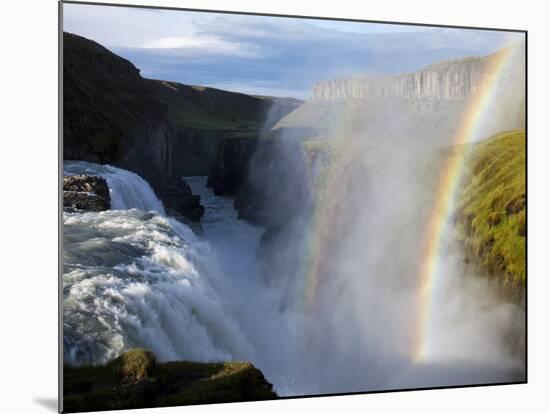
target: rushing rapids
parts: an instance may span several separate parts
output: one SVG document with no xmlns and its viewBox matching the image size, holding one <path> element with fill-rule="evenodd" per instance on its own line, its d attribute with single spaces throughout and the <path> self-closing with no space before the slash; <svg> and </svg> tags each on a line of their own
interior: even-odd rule
<svg viewBox="0 0 550 414">
<path fill-rule="evenodd" d="M 65 174 L 88 174 L 104 176 L 108 182 L 113 202 L 113 210 L 99 213 L 64 213 L 64 340 L 66 361 L 74 363 L 95 363 L 107 361 L 125 349 L 135 346 L 146 346 L 162 359 L 220 360 L 237 358 L 245 355 L 250 347 L 239 333 L 238 327 L 226 310 L 213 281 L 219 271 L 212 260 L 213 252 L 208 242 L 199 240 L 188 227 L 164 215 L 162 204 L 145 181 L 133 173 L 113 167 L 81 162 L 66 164 Z"/>
</svg>

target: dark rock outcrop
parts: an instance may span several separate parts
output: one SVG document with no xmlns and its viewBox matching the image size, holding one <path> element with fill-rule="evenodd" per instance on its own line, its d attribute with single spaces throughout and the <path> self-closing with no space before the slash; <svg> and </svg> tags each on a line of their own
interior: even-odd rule
<svg viewBox="0 0 550 414">
<path fill-rule="evenodd" d="M 77 175 L 79 176 L 69 176 L 63 177 L 63 206 L 65 211 L 89 211 L 98 212 L 110 209 L 110 200 L 109 189 L 105 179 L 97 176 Z"/>
<path fill-rule="evenodd" d="M 193 231 L 195 235 L 200 236 L 204 236 L 204 229 L 199 221 L 192 220 L 184 216 L 178 211 L 174 209 L 170 208 L 165 208 L 166 212 L 169 216 L 186 225 Z"/>
<path fill-rule="evenodd" d="M 168 212 L 173 211 L 191 221 L 198 222 L 204 213 L 204 208 L 200 203 L 200 196 L 192 194 L 191 188 L 182 178 L 166 178 L 160 180 L 152 181 L 151 183 L 157 195 L 162 201 L 164 206 Z"/>
<path fill-rule="evenodd" d="M 258 141 L 256 138 L 231 138 L 229 139 L 224 139 L 220 142 L 216 158 L 209 173 L 207 185 L 209 188 L 213 188 L 214 194 L 219 195 L 235 195 L 238 190 L 242 187 L 248 171 L 248 167 Z"/>
<path fill-rule="evenodd" d="M 284 165 L 292 169 L 296 167 L 288 165 L 289 159 L 300 153 L 300 141 L 311 136 L 315 136 L 316 132 L 315 128 L 279 128 L 275 130 L 263 130 L 256 136 L 245 138 L 225 138 L 220 141 L 216 157 L 209 172 L 207 186 L 213 189 L 215 195 L 236 196 L 236 207 L 244 218 L 251 219 L 254 214 L 253 210 L 259 208 L 258 202 L 263 197 L 258 193 L 263 191 L 264 187 L 270 185 L 272 175 L 281 173 L 276 171 L 275 164 Z"/>
</svg>

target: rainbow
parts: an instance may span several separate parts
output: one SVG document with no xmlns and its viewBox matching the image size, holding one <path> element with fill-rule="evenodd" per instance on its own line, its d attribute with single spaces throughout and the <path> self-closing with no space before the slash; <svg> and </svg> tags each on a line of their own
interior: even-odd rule
<svg viewBox="0 0 550 414">
<path fill-rule="evenodd" d="M 439 272 L 438 265 L 440 254 L 440 249 L 445 226 L 453 209 L 453 204 L 462 173 L 467 151 L 460 149 L 452 152 L 441 174 L 438 185 L 434 204 L 427 224 L 418 275 L 420 281 L 417 301 L 418 313 L 416 331 L 416 344 L 413 356 L 413 361 L 419 363 L 426 360 L 429 356 L 430 323 L 433 312 L 434 299 L 437 294 L 436 283 Z M 493 107 L 499 78 L 509 63 L 513 48 L 507 48 L 494 55 L 485 69 L 484 74 L 486 81 L 483 86 L 471 95 L 466 113 L 453 141 L 454 146 L 459 147 L 470 142 L 479 137 L 480 128 Z"/>
<path fill-rule="evenodd" d="M 452 152 L 440 175 L 434 204 L 430 214 L 421 246 L 420 264 L 415 276 L 419 281 L 417 295 L 414 306 L 416 314 L 412 352 L 412 360 L 417 363 L 424 361 L 429 355 L 430 321 L 433 310 L 434 297 L 437 292 L 436 286 L 438 270 L 438 261 L 444 228 L 453 209 L 453 201 L 462 173 L 466 151 L 460 150 Z M 333 199 L 325 200 L 322 196 L 316 195 L 314 209 L 306 243 L 309 253 L 304 264 L 305 274 L 303 289 L 306 307 L 314 306 L 319 290 L 319 275 L 324 273 L 325 260 L 335 235 L 333 231 L 337 228 L 338 212 L 338 202 Z M 496 96 L 498 80 L 510 61 L 509 57 L 513 52 L 511 47 L 494 54 L 488 61 L 483 76 L 485 80 L 482 86 L 470 96 L 466 112 L 452 142 L 453 146 L 459 147 L 479 138 L 484 119 L 489 115 Z M 346 163 L 353 159 L 353 144 L 354 135 L 349 129 L 348 117 L 355 109 L 351 103 L 344 103 L 348 106 L 343 112 L 333 132 L 334 139 L 331 149 L 331 163 L 315 187 L 323 189 L 325 194 L 342 194 L 343 189 L 340 177 L 341 169 L 346 167 Z"/>
<path fill-rule="evenodd" d="M 338 204 L 335 200 L 323 200 L 322 194 L 315 194 L 316 199 L 313 208 L 312 221 L 310 225 L 311 229 L 307 232 L 309 236 L 306 243 L 309 253 L 306 258 L 305 267 L 305 306 L 312 306 L 318 293 L 319 283 L 318 277 L 322 272 L 325 258 L 329 256 L 329 250 L 334 236 L 333 229 L 337 228 Z M 343 103 L 344 109 L 333 132 L 338 139 L 331 141 L 331 162 L 327 169 L 320 178 L 320 182 L 313 185 L 318 189 L 322 189 L 324 194 L 338 194 L 343 195 L 341 185 L 339 170 L 344 167 L 348 158 L 347 154 L 351 146 L 354 136 L 350 130 L 351 121 L 349 119 L 354 108 L 351 102 L 347 101 Z"/>
</svg>

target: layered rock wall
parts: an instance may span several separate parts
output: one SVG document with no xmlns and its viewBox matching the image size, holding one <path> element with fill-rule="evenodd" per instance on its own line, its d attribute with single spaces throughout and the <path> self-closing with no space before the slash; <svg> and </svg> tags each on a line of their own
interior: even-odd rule
<svg viewBox="0 0 550 414">
<path fill-rule="evenodd" d="M 511 54 L 510 59 L 518 61 L 511 66 L 509 77 L 519 80 L 524 70 L 524 65 L 519 64 L 524 57 L 519 51 L 520 46 L 515 46 L 515 50 L 505 49 L 491 55 L 483 57 L 473 57 L 436 63 L 414 73 L 408 73 L 392 76 L 379 76 L 375 75 L 344 79 L 336 79 L 317 83 L 313 89 L 313 98 L 317 100 L 361 99 L 372 97 L 383 98 L 426 99 L 430 100 L 449 101 L 465 100 L 478 91 L 491 83 L 506 58 L 503 54 Z"/>
</svg>

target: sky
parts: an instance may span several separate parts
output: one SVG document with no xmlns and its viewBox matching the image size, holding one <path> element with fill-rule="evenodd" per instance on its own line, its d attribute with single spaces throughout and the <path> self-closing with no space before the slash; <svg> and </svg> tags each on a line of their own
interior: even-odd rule
<svg viewBox="0 0 550 414">
<path fill-rule="evenodd" d="M 523 39 L 523 34 L 508 32 L 439 28 L 419 26 L 243 15 L 76 4 L 63 4 L 63 30 L 92 39 L 133 63 L 144 77 L 212 87 L 251 94 L 293 97 L 307 100 L 314 84 L 322 80 L 371 74 L 392 74 L 415 71 L 433 62 L 461 57 L 488 54 Z"/>
</svg>

